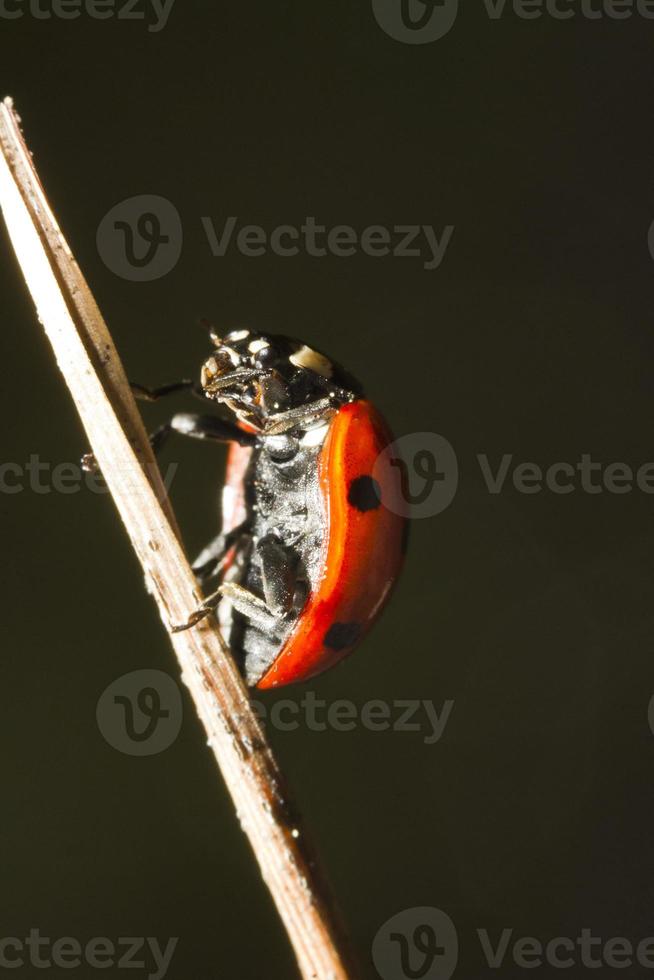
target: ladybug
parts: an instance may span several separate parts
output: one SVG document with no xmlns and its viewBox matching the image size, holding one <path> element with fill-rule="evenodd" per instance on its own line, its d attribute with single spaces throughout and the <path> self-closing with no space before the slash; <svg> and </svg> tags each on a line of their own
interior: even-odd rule
<svg viewBox="0 0 654 980">
<path fill-rule="evenodd" d="M 185 387 L 227 409 L 228 417 L 179 413 L 150 437 L 157 452 L 171 433 L 229 443 L 222 503 L 221 533 L 200 553 L 192 568 L 203 586 L 217 576 L 220 584 L 183 625 L 173 626 L 173 631 L 190 628 L 216 609 L 222 632 L 249 685 L 265 689 L 306 680 L 334 665 L 354 649 L 384 606 L 402 565 L 407 527 L 395 479 L 400 474 L 390 466 L 374 466 L 392 438 L 383 417 L 363 395 L 360 384 L 337 363 L 297 339 L 237 329 L 220 338 L 211 328 L 213 351 L 202 367 L 200 386 L 185 381 L 152 390 L 133 384 L 135 395 L 151 400 Z"/>
</svg>

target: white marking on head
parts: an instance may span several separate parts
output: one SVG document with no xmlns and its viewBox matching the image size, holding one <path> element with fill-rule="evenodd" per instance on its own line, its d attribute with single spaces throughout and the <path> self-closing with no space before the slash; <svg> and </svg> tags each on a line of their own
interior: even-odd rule
<svg viewBox="0 0 654 980">
<path fill-rule="evenodd" d="M 240 341 L 244 339 L 249 335 L 250 331 L 245 329 L 231 332 L 228 336 L 229 341 Z"/>
<path fill-rule="evenodd" d="M 218 375 L 218 365 L 215 357 L 211 357 L 203 364 L 201 374 L 201 382 L 204 387 L 213 380 Z"/>
<path fill-rule="evenodd" d="M 250 353 L 254 354 L 258 353 L 269 346 L 268 342 L 262 339 L 258 339 L 253 341 L 248 345 L 248 349 Z"/>
</svg>

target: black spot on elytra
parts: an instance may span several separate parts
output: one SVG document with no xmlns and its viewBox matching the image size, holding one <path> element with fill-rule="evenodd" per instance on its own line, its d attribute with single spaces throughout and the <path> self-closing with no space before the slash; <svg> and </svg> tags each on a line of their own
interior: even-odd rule
<svg viewBox="0 0 654 980">
<path fill-rule="evenodd" d="M 377 481 L 367 474 L 356 478 L 350 483 L 348 494 L 348 503 L 360 511 L 364 512 L 378 508 L 381 503 L 381 489 Z"/>
<path fill-rule="evenodd" d="M 361 630 L 360 624 L 355 622 L 347 623 L 343 623 L 335 622 L 329 629 L 325 635 L 324 640 L 324 645 L 330 649 L 335 651 L 339 651 L 353 645 L 357 640 Z"/>
</svg>

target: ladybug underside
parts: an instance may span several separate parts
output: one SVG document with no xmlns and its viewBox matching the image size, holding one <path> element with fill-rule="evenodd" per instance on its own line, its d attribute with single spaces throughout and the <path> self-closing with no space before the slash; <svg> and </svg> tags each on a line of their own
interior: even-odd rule
<svg viewBox="0 0 654 980">
<path fill-rule="evenodd" d="M 327 518 L 318 480 L 318 460 L 328 427 L 324 422 L 311 429 L 286 436 L 263 439 L 263 446 L 252 449 L 243 484 L 245 518 L 240 528 L 222 581 L 243 588 L 229 592 L 229 601 L 220 604 L 219 617 L 225 638 L 244 671 L 248 683 L 254 685 L 275 660 L 292 631 L 311 593 L 317 589 L 322 575 L 327 533 Z M 261 598 L 267 607 L 252 601 L 252 596 Z"/>
</svg>

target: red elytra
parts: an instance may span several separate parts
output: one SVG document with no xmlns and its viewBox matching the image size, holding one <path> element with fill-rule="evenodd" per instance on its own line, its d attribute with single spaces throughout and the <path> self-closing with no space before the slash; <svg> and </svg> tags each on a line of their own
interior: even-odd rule
<svg viewBox="0 0 654 980">
<path fill-rule="evenodd" d="M 392 438 L 383 417 L 370 402 L 360 399 L 342 406 L 333 416 L 318 460 L 320 488 L 324 508 L 325 530 L 321 560 L 322 572 L 319 585 L 308 597 L 290 634 L 273 662 L 256 684 L 258 689 L 267 689 L 306 680 L 331 667 L 354 649 L 386 604 L 402 565 L 407 523 L 400 506 L 399 471 L 390 465 L 374 466 Z M 245 513 L 243 481 L 252 450 L 233 444 L 229 449 L 223 505 L 223 531 L 239 525 Z"/>
</svg>

